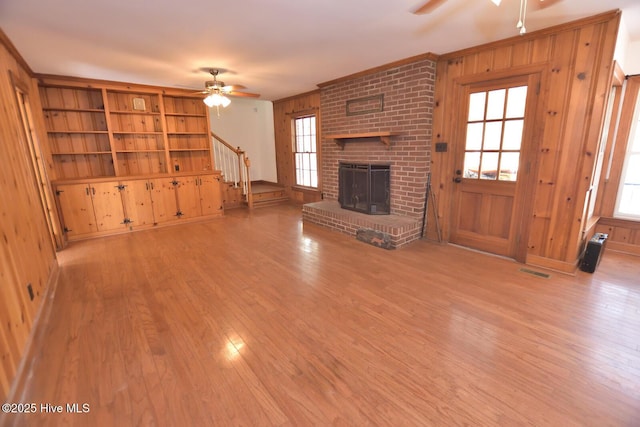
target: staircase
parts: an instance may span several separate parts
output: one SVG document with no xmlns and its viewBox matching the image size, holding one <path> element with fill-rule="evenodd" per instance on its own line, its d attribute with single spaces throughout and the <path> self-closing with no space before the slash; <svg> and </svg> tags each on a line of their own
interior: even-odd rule
<svg viewBox="0 0 640 427">
<path fill-rule="evenodd" d="M 278 184 L 264 181 L 250 181 L 250 161 L 245 152 L 239 147 L 235 148 L 216 134 L 211 132 L 215 164 L 215 169 L 220 170 L 223 176 L 224 182 L 223 197 L 225 210 L 245 206 L 250 209 L 268 206 L 285 202 L 289 200 L 286 194 L 284 187 Z"/>
</svg>

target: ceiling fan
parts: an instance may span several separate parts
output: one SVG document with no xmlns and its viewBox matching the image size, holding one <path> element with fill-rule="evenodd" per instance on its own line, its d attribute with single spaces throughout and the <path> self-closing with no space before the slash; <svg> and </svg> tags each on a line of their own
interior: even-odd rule
<svg viewBox="0 0 640 427">
<path fill-rule="evenodd" d="M 520 12 L 516 27 L 519 30 L 520 36 L 526 33 L 525 21 L 526 17 L 528 0 L 520 0 Z M 419 7 L 412 13 L 417 14 L 426 14 L 430 13 L 444 2 L 446 0 L 428 0 Z M 543 9 L 563 0 L 532 0 L 532 7 L 535 9 Z M 499 6 L 502 0 L 489 0 L 497 6 Z"/>
<path fill-rule="evenodd" d="M 217 76 L 225 71 L 218 69 L 209 69 L 208 72 L 213 76 L 213 80 L 207 81 L 205 83 L 205 90 L 196 93 L 208 95 L 203 100 L 206 105 L 210 107 L 227 107 L 231 101 L 227 96 L 248 97 L 258 98 L 261 95 L 245 92 L 241 92 L 242 89 L 246 89 L 246 87 L 241 85 L 227 85 L 223 82 L 218 80 Z"/>
</svg>

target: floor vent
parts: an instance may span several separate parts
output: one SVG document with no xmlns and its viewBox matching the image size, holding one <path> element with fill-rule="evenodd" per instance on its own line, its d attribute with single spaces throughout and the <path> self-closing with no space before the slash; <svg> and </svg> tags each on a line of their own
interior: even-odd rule
<svg viewBox="0 0 640 427">
<path fill-rule="evenodd" d="M 550 274 L 545 273 L 529 269 L 525 268 L 521 268 L 520 271 L 526 273 L 534 275 L 540 277 L 545 278 L 549 278 L 550 276 Z"/>
</svg>

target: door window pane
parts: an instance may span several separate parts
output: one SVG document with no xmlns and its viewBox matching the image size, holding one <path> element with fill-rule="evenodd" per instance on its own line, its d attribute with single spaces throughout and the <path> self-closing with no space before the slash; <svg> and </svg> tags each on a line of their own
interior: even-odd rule
<svg viewBox="0 0 640 427">
<path fill-rule="evenodd" d="M 523 128 L 524 124 L 524 120 L 511 120 L 505 122 L 504 131 L 504 136 L 502 148 L 504 150 L 520 150 L 522 139 Z"/>
<path fill-rule="evenodd" d="M 502 122 L 486 122 L 483 150 L 499 150 L 501 141 L 502 133 Z"/>
<path fill-rule="evenodd" d="M 464 168 L 464 172 L 463 177 L 466 178 L 478 178 L 479 167 L 480 163 L 480 152 L 465 152 Z"/>
<path fill-rule="evenodd" d="M 471 93 L 469 101 L 469 109 L 468 122 L 476 121 L 480 121 L 484 120 L 484 112 L 485 108 L 486 92 L 479 92 L 477 93 Z"/>
<path fill-rule="evenodd" d="M 480 179 L 495 180 L 497 176 L 499 153 L 495 152 L 484 152 L 482 155 Z"/>
<path fill-rule="evenodd" d="M 520 152 L 503 152 L 501 157 L 500 164 L 500 171 L 498 179 L 504 181 L 516 181 L 519 166 L 519 162 Z"/>
<path fill-rule="evenodd" d="M 495 90 L 488 92 L 487 113 L 486 120 L 490 120 L 501 119 L 504 115 L 506 89 L 501 89 L 499 90 Z"/>
<path fill-rule="evenodd" d="M 527 86 L 521 86 L 508 89 L 508 96 L 506 112 L 506 118 L 515 118 L 524 117 L 526 102 L 527 90 Z"/>
<path fill-rule="evenodd" d="M 484 126 L 483 123 L 469 123 L 467 127 L 467 131 L 466 150 L 480 150 L 482 147 L 483 130 Z"/>
</svg>

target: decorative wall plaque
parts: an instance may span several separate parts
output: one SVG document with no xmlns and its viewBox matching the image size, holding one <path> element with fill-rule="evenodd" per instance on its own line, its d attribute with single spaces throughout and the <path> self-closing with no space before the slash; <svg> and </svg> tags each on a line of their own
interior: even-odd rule
<svg viewBox="0 0 640 427">
<path fill-rule="evenodd" d="M 346 115 L 348 116 L 359 115 L 383 111 L 383 94 L 378 94 L 380 95 L 376 95 L 353 99 L 346 101 Z"/>
</svg>

